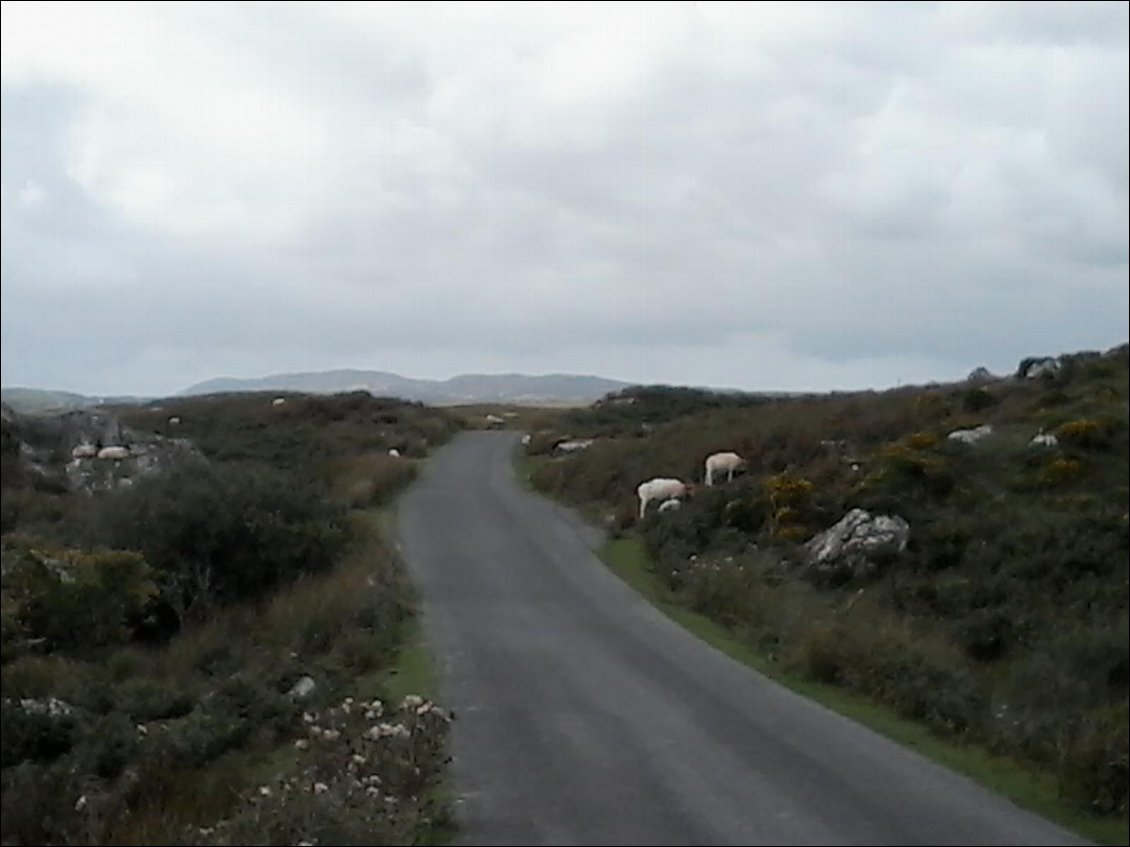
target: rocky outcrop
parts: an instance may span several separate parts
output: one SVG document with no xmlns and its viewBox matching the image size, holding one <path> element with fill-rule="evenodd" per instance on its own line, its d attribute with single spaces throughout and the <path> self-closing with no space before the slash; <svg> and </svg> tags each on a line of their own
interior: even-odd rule
<svg viewBox="0 0 1130 847">
<path fill-rule="evenodd" d="M 905 551 L 910 535 L 910 526 L 906 520 L 896 515 L 873 515 L 862 509 L 854 509 L 837 523 L 806 543 L 803 564 L 810 575 L 826 580 L 842 581 L 855 577 L 871 575 Z"/>
<path fill-rule="evenodd" d="M 991 372 L 985 366 L 980 366 L 971 371 L 967 378 L 968 382 L 974 384 L 981 384 L 998 380 L 999 378 Z"/>
<path fill-rule="evenodd" d="M 54 416 L 24 416 L 5 407 L 3 411 L 3 449 L 15 462 L 11 468 L 5 458 L 5 475 L 14 472 L 4 485 L 29 484 L 43 489 L 87 493 L 131 485 L 136 479 L 159 474 L 184 461 L 201 458 L 195 446 L 186 439 L 169 438 L 153 433 L 133 430 L 123 425 L 111 412 L 103 410 L 77 410 Z"/>
<path fill-rule="evenodd" d="M 1054 376 L 1062 369 L 1062 363 L 1058 358 L 1050 357 L 1035 357 L 1022 360 L 1016 374 L 1018 379 L 1035 379 Z"/>
</svg>

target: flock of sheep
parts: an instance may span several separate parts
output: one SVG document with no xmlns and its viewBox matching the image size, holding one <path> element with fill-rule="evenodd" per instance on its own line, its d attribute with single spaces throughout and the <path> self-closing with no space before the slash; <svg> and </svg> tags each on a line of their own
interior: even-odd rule
<svg viewBox="0 0 1130 847">
<path fill-rule="evenodd" d="M 662 512 L 680 508 L 681 498 L 692 496 L 694 489 L 694 484 L 671 478 L 654 478 L 640 484 L 636 489 L 640 504 L 639 518 L 644 518 L 648 504 L 654 501 L 660 503 L 658 510 Z M 746 461 L 735 452 L 719 452 L 708 456 L 705 462 L 705 485 L 712 487 L 724 472 L 727 478 L 727 482 L 732 481 L 734 473 L 744 467 Z"/>
</svg>

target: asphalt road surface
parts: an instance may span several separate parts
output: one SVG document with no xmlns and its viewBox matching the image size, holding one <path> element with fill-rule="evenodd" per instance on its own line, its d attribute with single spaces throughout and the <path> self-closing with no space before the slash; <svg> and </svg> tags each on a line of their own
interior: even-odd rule
<svg viewBox="0 0 1130 847">
<path fill-rule="evenodd" d="M 649 605 L 608 570 L 592 552 L 599 537 L 568 510 L 527 492 L 515 481 L 510 462 L 518 435 L 505 432 L 466 432 L 437 454 L 399 506 L 399 542 L 423 597 L 425 630 L 440 665 L 442 703 L 457 713 L 452 736 L 453 770 L 462 843 L 480 845 L 801 845 L 1077 844 L 1086 842 L 851 722 L 780 687 L 690 635 Z"/>
</svg>

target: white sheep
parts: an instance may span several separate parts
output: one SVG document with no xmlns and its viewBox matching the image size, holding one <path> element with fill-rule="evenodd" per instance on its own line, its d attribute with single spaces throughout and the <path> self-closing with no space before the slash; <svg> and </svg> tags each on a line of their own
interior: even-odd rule
<svg viewBox="0 0 1130 847">
<path fill-rule="evenodd" d="M 503 418 L 493 414 L 488 414 L 484 417 L 488 426 L 496 426 L 504 424 L 506 422 Z"/>
<path fill-rule="evenodd" d="M 170 426 L 176 426 L 181 424 L 182 420 L 180 416 L 170 416 L 167 421 Z"/>
<path fill-rule="evenodd" d="M 1057 447 L 1059 442 L 1057 436 L 1051 433 L 1046 433 L 1041 430 L 1034 436 L 1030 442 L 1030 446 Z"/>
<path fill-rule="evenodd" d="M 711 487 L 714 483 L 715 475 L 723 472 L 727 473 L 727 482 L 732 481 L 734 472 L 742 468 L 747 463 L 741 456 L 733 452 L 721 452 L 710 455 L 705 462 L 705 484 Z"/>
<path fill-rule="evenodd" d="M 82 459 L 95 458 L 98 454 L 98 448 L 88 442 L 83 442 L 73 448 L 71 454 L 73 459 Z"/>
<path fill-rule="evenodd" d="M 680 499 L 668 499 L 660 504 L 658 511 L 662 513 L 679 509 L 682 504 Z"/>
<path fill-rule="evenodd" d="M 677 479 L 665 478 L 655 478 L 640 484 L 637 488 L 637 494 L 640 501 L 640 520 L 644 517 L 648 503 L 654 500 L 663 501 L 689 496 L 692 492 L 692 486 Z"/>
<path fill-rule="evenodd" d="M 948 434 L 947 439 L 951 441 L 972 445 L 980 441 L 989 436 L 993 433 L 993 428 L 991 424 L 985 424 L 978 427 L 971 429 L 956 430 Z"/>
<path fill-rule="evenodd" d="M 278 407 L 284 405 L 286 402 L 286 398 L 282 397 L 278 397 L 272 400 L 272 407 Z"/>
<path fill-rule="evenodd" d="M 129 448 L 124 446 L 115 445 L 104 447 L 97 452 L 97 459 L 116 460 L 121 460 L 129 458 L 130 454 Z"/>
<path fill-rule="evenodd" d="M 569 453 L 575 452 L 587 449 L 595 440 L 591 438 L 586 439 L 577 439 L 561 441 L 555 445 L 555 449 L 562 452 Z"/>
<path fill-rule="evenodd" d="M 522 436 L 521 440 L 521 444 L 524 446 L 529 444 L 531 440 L 531 435 L 527 433 Z"/>
<path fill-rule="evenodd" d="M 396 458 L 400 457 L 400 452 L 395 448 L 390 448 L 388 451 L 388 455 L 391 457 Z"/>
</svg>

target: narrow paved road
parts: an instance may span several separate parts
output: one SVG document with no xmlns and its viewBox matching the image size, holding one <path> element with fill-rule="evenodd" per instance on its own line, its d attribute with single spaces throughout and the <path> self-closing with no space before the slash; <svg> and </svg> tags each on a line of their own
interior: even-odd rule
<svg viewBox="0 0 1130 847">
<path fill-rule="evenodd" d="M 465 433 L 440 452 L 400 503 L 399 528 L 403 552 L 423 594 L 425 629 L 441 664 L 443 702 L 457 712 L 452 741 L 463 843 L 481 845 L 753 845 L 1072 844 L 1084 842 L 863 728 L 787 691 L 699 641 L 665 618 L 609 572 L 591 551 L 596 539 L 570 512 L 520 489 L 509 465 L 517 436 L 512 433 Z"/>
</svg>

